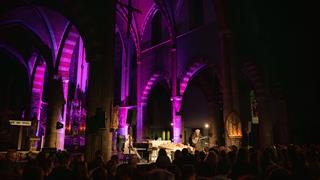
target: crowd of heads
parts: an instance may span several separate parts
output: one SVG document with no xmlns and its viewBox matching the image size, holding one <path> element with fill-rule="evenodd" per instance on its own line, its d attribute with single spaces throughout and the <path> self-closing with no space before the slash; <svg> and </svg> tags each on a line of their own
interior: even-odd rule
<svg viewBox="0 0 320 180">
<path fill-rule="evenodd" d="M 141 180 L 145 179 L 158 180 L 174 179 L 181 180 L 211 179 L 216 180 L 236 179 L 243 180 L 265 179 L 269 180 L 278 179 L 309 179 L 313 180 L 320 179 L 320 161 L 319 157 L 320 147 L 315 145 L 305 146 L 290 145 L 286 146 L 274 146 L 260 150 L 252 148 L 222 147 L 215 147 L 201 151 L 191 152 L 187 149 L 174 151 L 172 159 L 165 149 L 160 149 L 155 163 L 139 164 L 139 158 L 135 155 L 131 155 L 127 160 L 119 160 L 118 155 L 114 155 L 108 160 L 104 159 L 101 151 L 96 151 L 94 160 L 86 162 L 83 154 L 71 154 L 65 151 L 51 152 L 41 152 L 35 157 L 28 157 L 24 163 L 17 162 L 15 152 L 9 151 L 4 158 L 0 160 L 0 179 L 31 179 L 35 180 L 48 179 L 57 179 L 102 180 L 108 179 L 115 180 Z"/>
</svg>

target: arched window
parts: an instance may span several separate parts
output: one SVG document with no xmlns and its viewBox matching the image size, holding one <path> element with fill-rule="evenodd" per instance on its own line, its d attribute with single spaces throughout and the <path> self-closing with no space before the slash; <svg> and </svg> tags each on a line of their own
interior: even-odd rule
<svg viewBox="0 0 320 180">
<path fill-rule="evenodd" d="M 189 0 L 189 15 L 190 27 L 191 29 L 194 28 L 198 27 L 202 25 L 204 20 L 202 19 L 204 19 L 203 0 Z"/>
<path fill-rule="evenodd" d="M 161 42 L 162 36 L 162 32 L 161 23 L 162 25 L 161 19 L 161 15 L 159 11 L 157 11 L 152 20 L 151 26 L 152 24 L 151 40 L 151 45 L 155 45 Z"/>
</svg>

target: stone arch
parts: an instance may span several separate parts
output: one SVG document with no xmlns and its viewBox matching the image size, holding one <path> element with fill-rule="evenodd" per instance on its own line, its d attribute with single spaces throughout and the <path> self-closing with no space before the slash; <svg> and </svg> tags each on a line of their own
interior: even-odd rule
<svg viewBox="0 0 320 180">
<path fill-rule="evenodd" d="M 28 65 L 25 62 L 23 57 L 17 50 L 12 47 L 11 47 L 8 45 L 0 42 L 0 49 L 1 49 L 5 51 L 11 55 L 12 56 L 18 59 L 18 62 L 27 69 L 27 70 L 30 75 L 30 70 Z M 30 80 L 30 77 L 29 78 Z"/>
<path fill-rule="evenodd" d="M 141 37 L 144 37 L 145 30 L 147 25 L 152 18 L 155 14 L 158 10 L 159 12 L 159 10 L 156 4 L 154 3 L 149 10 L 144 19 L 143 24 L 141 30 Z"/>
<path fill-rule="evenodd" d="M 45 60 L 47 65 L 48 71 L 51 74 L 53 74 L 53 70 L 54 66 L 52 60 L 53 60 L 52 55 L 50 49 L 46 44 L 43 39 L 39 36 L 37 31 L 35 31 L 32 27 L 21 21 L 5 21 L 0 24 L 0 29 L 10 28 L 21 29 L 25 32 L 29 34 L 32 39 L 30 40 L 34 41 L 33 43 L 38 49 L 38 53 L 40 53 L 42 57 L 44 57 Z M 32 72 L 31 68 L 30 71 Z M 9 46 L 7 45 L 6 45 L 7 47 Z M 16 52 L 18 51 L 16 50 L 15 50 Z"/>
<path fill-rule="evenodd" d="M 189 82 L 191 81 L 193 77 L 194 77 L 200 72 L 204 69 L 209 67 L 213 68 L 214 71 L 218 78 L 220 84 L 220 75 L 217 69 L 217 67 L 212 64 L 208 65 L 208 60 L 205 58 L 199 58 L 195 60 L 189 65 L 188 65 L 184 72 L 180 75 L 179 80 L 180 78 L 180 87 L 179 92 L 182 97 L 184 94 Z M 220 85 L 221 87 L 221 84 Z"/>
<path fill-rule="evenodd" d="M 31 95 L 31 118 L 37 118 L 38 122 L 40 121 L 41 109 L 41 107 L 43 92 L 45 78 L 46 64 L 38 61 L 34 71 L 32 88 Z M 36 133 L 37 137 L 39 134 L 39 129 L 40 123 L 38 123 L 38 125 Z M 33 116 L 36 115 L 36 117 Z"/>
<path fill-rule="evenodd" d="M 168 26 L 169 37 L 175 44 L 174 40 L 175 41 L 174 19 L 168 10 L 167 4 L 161 1 L 156 0 L 154 4 L 152 5 L 144 19 L 143 24 L 141 30 L 141 38 L 143 38 L 145 36 L 146 30 L 147 25 L 151 23 L 151 21 L 156 13 L 159 11 L 164 18 L 164 19 Z"/>
<path fill-rule="evenodd" d="M 58 12 L 39 6 L 28 6 L 19 8 L 24 8 L 24 13 L 29 16 L 21 17 L 14 13 L 18 8 L 14 9 L 7 14 L 1 24 L 2 26 L 7 25 L 16 24 L 20 25 L 28 31 L 34 32 L 32 34 L 39 42 L 34 42 L 40 45 L 41 49 L 37 53 L 44 57 L 45 63 L 34 66 L 34 80 L 32 83 L 33 88 L 32 91 L 32 109 L 33 113 L 36 113 L 39 119 L 39 110 L 41 102 L 44 82 L 44 72 L 47 68 L 50 81 L 51 83 L 51 79 L 61 79 L 63 84 L 63 95 L 65 102 L 68 100 L 69 83 L 71 66 L 79 69 L 80 72 L 73 72 L 74 78 L 77 84 L 81 86 L 80 90 L 85 90 L 85 85 L 83 85 L 83 73 L 87 73 L 87 67 L 84 59 L 85 55 L 82 40 L 78 31 L 73 24 Z M 56 146 L 59 150 L 64 148 L 64 127 L 58 131 L 58 134 L 53 136 L 58 139 Z M 66 102 L 62 110 L 63 114 L 60 123 L 65 124 L 67 109 L 67 104 Z M 71 65 L 75 50 L 79 45 L 79 57 L 74 64 Z M 38 19 L 31 21 L 32 15 L 37 15 Z M 35 26 L 40 23 L 42 27 Z M 52 19 L 50 15 L 54 18 L 54 24 Z M 77 79 L 81 77 L 81 81 Z M 45 53 L 43 49 L 46 49 Z"/>
<path fill-rule="evenodd" d="M 206 134 L 209 138 L 209 144 L 213 145 L 217 143 L 223 143 L 222 136 L 223 131 L 224 133 L 223 124 L 223 113 L 220 112 L 222 105 L 220 101 L 222 101 L 222 88 L 220 78 L 217 70 L 215 66 L 211 64 L 210 66 L 205 63 L 201 63 L 196 61 L 190 65 L 186 70 L 180 83 L 181 89 L 180 87 L 181 105 L 182 109 L 180 110 L 182 115 L 187 112 L 185 102 L 191 94 L 185 93 L 187 89 L 197 87 L 202 93 L 206 98 L 206 104 L 205 106 L 207 110 L 208 116 L 206 122 L 209 126 L 209 129 L 207 129 L 207 134 Z M 187 139 L 188 133 L 184 135 L 184 139 Z M 183 120 L 183 124 L 185 124 L 187 120 Z M 202 128 L 202 124 L 198 126 Z M 209 79 L 204 77 L 210 77 Z M 193 84 L 189 83 L 193 82 Z M 186 127 L 185 125 L 182 126 Z M 209 76 L 212 75 L 212 77 Z M 207 82 L 210 81 L 210 83 Z"/>
<path fill-rule="evenodd" d="M 166 79 L 159 73 L 154 73 L 148 80 L 146 84 L 145 84 L 142 92 L 141 99 L 143 104 L 146 104 L 151 91 L 154 86 L 159 82 L 164 79 Z"/>
<path fill-rule="evenodd" d="M 143 131 L 144 135 L 148 135 L 148 137 L 156 132 L 157 132 L 159 138 L 160 129 L 166 131 L 166 138 L 163 140 L 171 140 L 172 134 L 172 117 L 171 107 L 172 109 L 171 100 L 170 87 L 168 82 L 165 78 L 159 77 L 150 88 L 149 93 L 144 105 L 145 110 L 143 116 L 144 114 L 143 122 L 144 126 Z M 168 138 L 168 131 L 169 133 L 170 138 Z M 154 135 L 150 137 L 155 137 Z"/>
</svg>

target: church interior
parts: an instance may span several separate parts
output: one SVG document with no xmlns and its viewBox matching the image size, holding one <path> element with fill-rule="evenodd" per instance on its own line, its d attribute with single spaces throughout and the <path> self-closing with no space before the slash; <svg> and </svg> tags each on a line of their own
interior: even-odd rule
<svg viewBox="0 0 320 180">
<path fill-rule="evenodd" d="M 284 10 L 281 3 L 276 7 L 271 3 L 246 0 L 241 2 L 217 0 L 109 0 L 105 1 L 63 0 L 56 1 L 52 0 L 2 0 L 0 10 L 0 121 L 0 153 L 13 149 L 22 152 L 38 152 L 51 149 L 83 152 L 87 160 L 94 160 L 95 152 L 101 151 L 103 157 L 108 159 L 115 154 L 131 151 L 148 160 L 156 160 L 143 154 L 149 149 L 161 147 L 175 150 L 185 148 L 197 148 L 197 143 L 201 141 L 201 150 L 212 147 L 226 146 L 264 148 L 274 145 L 305 144 L 319 144 L 316 118 L 318 95 L 316 68 L 313 61 L 312 37 L 303 26 L 292 23 L 296 18 L 290 10 Z M 194 143 L 197 130 L 202 136 Z M 299 23 L 308 23 L 300 20 Z"/>
</svg>

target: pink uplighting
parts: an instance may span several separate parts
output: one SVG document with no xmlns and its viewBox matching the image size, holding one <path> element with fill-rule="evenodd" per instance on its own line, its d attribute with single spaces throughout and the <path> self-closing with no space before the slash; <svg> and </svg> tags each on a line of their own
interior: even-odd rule
<svg viewBox="0 0 320 180">
<path fill-rule="evenodd" d="M 194 75 L 195 74 L 202 68 L 206 65 L 205 64 L 199 63 L 195 63 L 191 66 L 190 66 L 182 78 L 181 78 L 182 80 L 180 84 L 180 94 L 182 97 L 187 87 L 188 83 Z"/>
<path fill-rule="evenodd" d="M 181 143 L 182 139 L 181 137 L 182 133 L 181 135 L 182 129 L 182 120 L 181 116 L 177 115 L 176 114 L 173 124 L 173 139 L 175 143 Z"/>
</svg>

